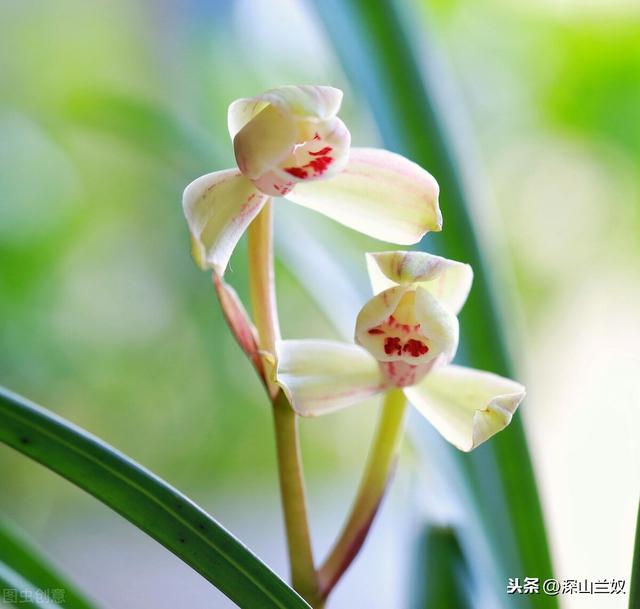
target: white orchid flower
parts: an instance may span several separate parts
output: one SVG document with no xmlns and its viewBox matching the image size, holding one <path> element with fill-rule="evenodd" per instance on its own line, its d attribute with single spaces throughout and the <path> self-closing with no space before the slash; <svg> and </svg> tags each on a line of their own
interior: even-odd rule
<svg viewBox="0 0 640 609">
<path fill-rule="evenodd" d="M 313 416 L 334 411 L 394 387 L 402 388 L 408 399 L 448 441 L 463 451 L 470 451 L 508 425 L 526 390 L 521 384 L 495 374 L 450 364 L 458 347 L 458 322 L 456 316 L 467 298 L 472 280 L 472 268 L 468 265 L 421 252 L 388 252 L 367 255 L 368 268 L 375 295 L 362 309 L 357 319 L 355 335 L 356 345 L 323 340 L 287 340 L 278 342 L 275 376 L 297 414 Z"/>
<path fill-rule="evenodd" d="M 284 196 L 296 203 L 319 212 L 351 228 L 384 241 L 401 244 L 417 243 L 427 231 L 441 231 L 442 220 L 438 203 L 439 185 L 428 172 L 402 156 L 383 150 L 367 148 L 350 148 L 350 132 L 336 115 L 342 102 L 342 91 L 328 86 L 284 86 L 251 98 L 237 100 L 229 106 L 228 126 L 239 168 L 215 172 L 202 176 L 187 186 L 183 196 L 183 209 L 191 232 L 193 257 L 202 268 L 211 268 L 222 276 L 238 240 L 271 196 Z"/>
</svg>

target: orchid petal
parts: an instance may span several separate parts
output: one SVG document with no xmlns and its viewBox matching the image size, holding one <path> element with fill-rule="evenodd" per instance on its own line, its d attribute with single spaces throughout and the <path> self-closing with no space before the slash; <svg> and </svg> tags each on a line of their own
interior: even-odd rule
<svg viewBox="0 0 640 609">
<path fill-rule="evenodd" d="M 192 253 L 195 260 L 201 268 L 213 268 L 219 275 L 223 275 L 234 248 L 245 230 L 261 209 L 268 197 L 258 191 L 248 179 L 242 176 L 238 170 L 225 170 L 204 175 L 189 184 L 183 193 L 183 210 L 188 223 L 192 241 Z"/>
<path fill-rule="evenodd" d="M 459 323 L 457 317 L 449 310 L 441 305 L 441 302 L 425 289 L 418 287 L 416 293 L 415 314 L 421 326 L 421 330 L 430 340 L 433 349 L 439 358 L 439 365 L 450 362 L 454 357 L 458 347 L 459 337 Z"/>
<path fill-rule="evenodd" d="M 447 440 L 461 450 L 467 452 L 473 449 L 509 424 L 516 409 L 525 395 L 525 388 L 519 383 L 492 373 L 451 365 L 429 373 L 418 385 L 405 388 L 405 392 L 411 402 Z"/>
<path fill-rule="evenodd" d="M 434 178 L 426 171 L 414 163 L 399 155 L 384 150 L 361 148 L 352 148 L 349 159 L 343 171 L 329 180 L 303 183 L 298 184 L 288 197 L 291 201 L 319 212 L 351 228 L 384 241 L 403 244 L 417 243 L 427 231 L 441 231 L 442 221 L 438 203 L 439 188 Z"/>
<path fill-rule="evenodd" d="M 289 157 L 295 147 L 298 136 L 298 126 L 293 116 L 282 112 L 274 106 L 268 105 L 239 131 L 233 140 L 235 156 L 239 167 L 243 174 L 252 180 L 256 180 L 266 172 L 278 166 Z"/>
<path fill-rule="evenodd" d="M 423 252 L 413 251 L 370 253 L 366 254 L 368 272 L 374 292 L 377 293 L 398 284 L 415 284 L 423 288 L 432 294 L 455 314 L 459 312 L 467 298 L 470 290 L 473 277 L 473 272 L 470 265 Z"/>
<path fill-rule="evenodd" d="M 325 414 L 345 407 L 385 390 L 385 384 L 378 364 L 374 358 L 362 348 L 350 344 L 324 340 L 286 340 L 277 342 L 277 366 L 275 374 L 277 383 L 283 388 L 294 410 L 302 416 L 315 416 Z"/>
<path fill-rule="evenodd" d="M 269 90 L 255 97 L 236 100 L 228 108 L 228 126 L 230 135 L 233 140 L 238 132 L 250 121 L 269 105 L 273 106 L 278 109 L 284 114 L 292 114 L 299 118 L 327 119 L 336 115 L 341 105 L 343 94 L 341 90 L 328 86 L 298 86 L 291 85 Z"/>
<path fill-rule="evenodd" d="M 459 325 L 455 315 L 426 290 L 405 285 L 398 285 L 376 295 L 365 304 L 357 317 L 355 337 L 356 342 L 364 347 L 380 362 L 400 361 L 413 365 L 423 365 L 438 358 L 438 366 L 451 361 L 458 347 Z M 413 341 L 429 348 L 420 352 L 408 350 L 402 347 Z M 389 349 L 389 340 L 395 341 L 397 350 Z"/>
</svg>

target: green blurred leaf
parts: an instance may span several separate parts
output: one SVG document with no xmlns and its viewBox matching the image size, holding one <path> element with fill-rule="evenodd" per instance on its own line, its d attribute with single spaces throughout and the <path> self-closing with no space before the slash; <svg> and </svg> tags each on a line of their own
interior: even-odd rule
<svg viewBox="0 0 640 609">
<path fill-rule="evenodd" d="M 51 413 L 4 389 L 0 389 L 0 440 L 63 476 L 107 505 L 159 542 L 193 568 L 242 608 L 304 609 L 309 607 L 301 598 L 263 563 L 202 509 L 158 477 L 95 437 Z"/>
<path fill-rule="evenodd" d="M 414 600 L 412 607 L 419 609 L 470 609 L 469 592 L 470 574 L 454 528 L 428 525 L 420 542 L 416 559 L 416 571 L 414 589 Z"/>
<path fill-rule="evenodd" d="M 0 560 L 0 592 L 2 592 L 1 600 L 4 606 L 12 606 L 17 608 L 36 609 L 54 609 L 61 606 L 44 597 L 40 589 Z"/>
<path fill-rule="evenodd" d="M 65 608 L 70 609 L 92 609 L 95 605 L 74 589 L 65 578 L 58 573 L 56 569 L 35 545 L 14 527 L 4 520 L 0 518 L 0 563 L 4 563 L 4 567 L 13 571 L 28 581 L 36 588 L 43 591 L 59 589 L 64 589 Z"/>
<path fill-rule="evenodd" d="M 94 91 L 86 91 L 77 94 L 68 102 L 67 111 L 70 119 L 79 125 L 117 138 L 155 159 L 161 160 L 179 171 L 204 171 L 210 169 L 214 159 L 218 159 L 223 155 L 221 146 L 217 146 L 211 137 L 207 137 L 205 129 L 197 129 L 169 110 L 158 105 L 151 101 L 108 92 Z"/>
<path fill-rule="evenodd" d="M 443 99 L 446 88 L 446 75 L 436 60 L 433 46 L 426 48 L 428 40 L 422 23 L 420 28 L 421 48 L 429 57 L 428 71 L 418 64 L 412 38 L 413 30 L 392 0 L 383 0 L 373 3 L 366 0 L 315 0 L 315 4 L 332 38 L 351 80 L 371 106 L 387 147 L 407 156 L 432 172 L 440 184 L 444 226 L 443 236 L 430 237 L 429 247 L 448 257 L 470 263 L 474 269 L 474 287 L 460 317 L 463 341 L 461 353 L 470 365 L 512 377 L 512 371 L 496 306 L 497 295 L 491 293 L 488 266 L 480 250 L 469 211 L 478 196 L 468 178 L 475 169 L 475 160 L 461 155 L 466 151 L 459 132 L 454 137 L 451 125 L 458 122 L 455 100 Z M 501 577 L 524 575 L 543 579 L 552 577 L 552 567 L 539 498 L 520 416 L 516 415 L 510 427 L 470 454 L 455 452 L 474 495 L 482 522 L 498 559 Z M 522 601 L 522 606 L 557 607 L 557 600 L 543 595 L 533 595 Z"/>
</svg>

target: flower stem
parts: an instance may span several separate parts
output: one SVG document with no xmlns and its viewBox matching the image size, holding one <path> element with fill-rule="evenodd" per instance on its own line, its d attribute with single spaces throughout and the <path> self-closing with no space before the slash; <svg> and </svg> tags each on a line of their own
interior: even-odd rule
<svg viewBox="0 0 640 609">
<path fill-rule="evenodd" d="M 260 349 L 270 354 L 275 354 L 275 344 L 280 338 L 280 329 L 276 301 L 273 256 L 273 220 L 272 201 L 270 198 L 248 228 L 249 283 L 253 317 L 258 334 L 258 339 Z M 279 388 L 267 375 L 267 382 L 273 400 Z"/>
<path fill-rule="evenodd" d="M 353 561 L 363 545 L 381 502 L 395 464 L 403 433 L 407 400 L 401 389 L 392 389 L 387 392 L 374 439 L 372 443 L 364 473 L 357 494 L 346 522 L 333 548 L 319 571 L 319 579 L 322 598 L 326 598 Z"/>
<path fill-rule="evenodd" d="M 294 589 L 316 609 L 319 605 L 319 589 L 314 564 L 308 524 L 304 482 L 297 427 L 297 416 L 288 402 L 283 392 L 279 392 L 274 401 L 274 417 L 279 476 L 291 571 L 291 578 Z"/>
<path fill-rule="evenodd" d="M 294 589 L 314 607 L 318 609 L 322 606 L 314 563 L 308 522 L 304 480 L 298 433 L 297 417 L 283 393 L 267 374 L 267 382 L 273 406 L 278 469 L 291 573 L 291 579 Z M 276 304 L 273 259 L 272 203 L 270 199 L 248 228 L 249 249 L 250 289 L 254 321 L 258 332 L 260 350 L 275 355 L 275 343 L 281 337 Z"/>
</svg>

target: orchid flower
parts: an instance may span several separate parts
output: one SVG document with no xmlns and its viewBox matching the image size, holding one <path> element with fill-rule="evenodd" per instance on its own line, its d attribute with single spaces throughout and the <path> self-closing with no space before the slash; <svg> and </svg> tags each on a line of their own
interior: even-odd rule
<svg viewBox="0 0 640 609">
<path fill-rule="evenodd" d="M 223 275 L 233 250 L 244 232 L 270 198 L 286 196 L 291 201 L 319 212 L 351 228 L 381 240 L 401 244 L 417 243 L 427 231 L 441 231 L 442 221 L 438 203 L 438 184 L 428 172 L 402 156 L 383 150 L 368 148 L 350 148 L 350 134 L 344 123 L 336 115 L 342 102 L 342 91 L 328 86 L 283 86 L 254 97 L 234 101 L 228 109 L 228 128 L 232 140 L 238 168 L 215 172 L 202 176 L 187 186 L 183 196 L 183 208 L 190 229 L 193 256 L 201 268 L 210 268 Z"/>
<path fill-rule="evenodd" d="M 284 340 L 277 344 L 276 380 L 285 392 L 296 413 L 305 416 L 321 415 L 347 406 L 370 396 L 394 388 L 401 388 L 411 404 L 450 442 L 462 451 L 470 451 L 508 425 L 525 392 L 524 387 L 515 381 L 490 373 L 450 364 L 457 350 L 459 330 L 457 315 L 468 296 L 473 276 L 471 266 L 422 252 L 387 252 L 367 255 L 367 265 L 375 296 L 364 305 L 357 318 L 355 334 L 356 345 L 324 340 Z"/>
</svg>

